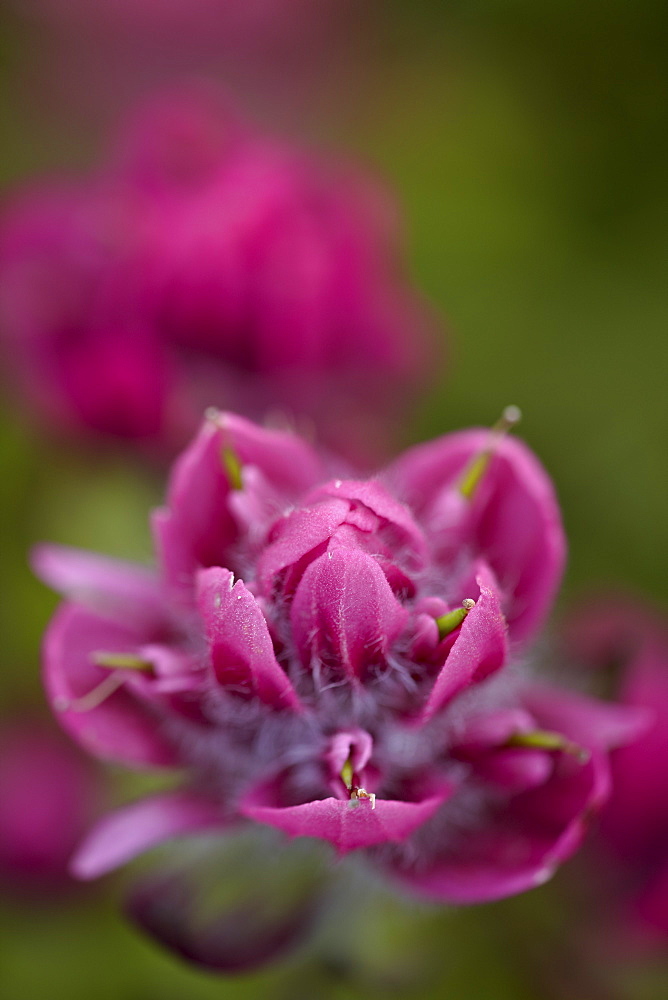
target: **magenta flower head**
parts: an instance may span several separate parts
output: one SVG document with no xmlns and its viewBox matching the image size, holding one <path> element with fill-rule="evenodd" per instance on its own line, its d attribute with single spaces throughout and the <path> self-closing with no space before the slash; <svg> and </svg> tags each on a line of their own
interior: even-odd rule
<svg viewBox="0 0 668 1000">
<path fill-rule="evenodd" d="M 104 819 L 79 847 L 72 868 L 82 878 L 95 878 L 168 838 L 209 830 L 224 836 L 241 825 L 274 828 L 289 838 L 316 838 L 341 855 L 356 852 L 392 880 L 423 896 L 450 902 L 489 901 L 542 884 L 579 843 L 591 814 L 609 793 L 608 749 L 632 738 L 640 722 L 633 712 L 533 682 L 526 666 L 526 648 L 547 614 L 562 571 L 565 541 L 552 485 L 528 447 L 504 434 L 519 416 L 511 406 L 494 430 L 465 430 L 410 450 L 374 480 L 341 479 L 304 440 L 213 410 L 172 471 L 165 507 L 153 515 L 158 572 L 68 550 L 42 547 L 34 558 L 40 576 L 67 596 L 44 640 L 45 683 L 52 706 L 66 730 L 95 756 L 135 767 L 178 768 L 185 779 L 179 790 L 138 801 Z"/>
<path fill-rule="evenodd" d="M 0 319 L 6 356 L 33 408 L 53 424 L 69 431 L 175 446 L 188 439 L 209 401 L 258 416 L 277 411 L 284 419 L 314 423 L 324 441 L 351 452 L 352 441 L 363 442 L 367 455 L 382 444 L 387 420 L 399 411 L 427 362 L 427 312 L 402 276 L 393 208 L 379 188 L 355 172 L 260 135 L 207 90 L 154 101 L 127 124 L 107 163 L 89 177 L 67 183 L 55 181 L 27 191 L 8 208 L 0 235 Z"/>
<path fill-rule="evenodd" d="M 615 914 L 638 932 L 653 934 L 664 940 L 668 937 L 668 801 L 666 795 L 668 767 L 668 627 L 660 615 L 628 596 L 600 597 L 587 602 L 586 613 L 571 620 L 569 637 L 572 648 L 583 662 L 614 675 L 611 679 L 622 704 L 647 712 L 648 724 L 645 732 L 630 745 L 617 749 L 612 756 L 613 793 L 601 816 L 597 860 L 604 854 L 610 901 L 616 902 Z"/>
</svg>

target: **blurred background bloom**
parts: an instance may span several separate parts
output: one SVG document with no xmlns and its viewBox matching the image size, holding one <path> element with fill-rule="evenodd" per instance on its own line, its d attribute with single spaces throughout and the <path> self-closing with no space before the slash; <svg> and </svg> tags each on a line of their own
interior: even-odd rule
<svg viewBox="0 0 668 1000">
<path fill-rule="evenodd" d="M 617 922 L 616 940 L 619 944 L 620 930 L 625 932 L 629 946 L 637 945 L 644 935 L 646 942 L 668 940 L 668 696 L 668 622 L 655 610 L 631 596 L 604 597 L 591 595 L 582 611 L 568 623 L 570 646 L 580 661 L 601 672 L 600 682 L 625 704 L 643 709 L 648 715 L 647 731 L 633 745 L 616 751 L 612 756 L 613 794 L 602 816 L 597 838 L 598 857 L 591 856 L 591 864 L 603 884 L 608 883 L 609 901 L 613 905 L 606 918 Z"/>
<path fill-rule="evenodd" d="M 0 720 L 0 888 L 44 900 L 73 892 L 77 885 L 69 872 L 69 862 L 73 851 L 102 804 L 103 777 L 91 761 L 74 746 L 48 718 L 42 718 L 32 710 L 28 713 L 15 711 Z"/>
<path fill-rule="evenodd" d="M 158 85 L 180 91 L 184 73 L 211 76 L 258 122 L 256 133 L 283 134 L 301 148 L 329 149 L 390 180 L 407 223 L 406 261 L 416 283 L 448 318 L 448 368 L 416 400 L 399 427 L 406 444 L 434 437 L 448 427 L 492 420 L 509 399 L 519 402 L 527 415 L 523 431 L 555 478 L 571 547 L 563 594 L 566 602 L 593 584 L 629 586 L 666 606 L 666 357 L 667 156 L 668 24 L 665 4 L 510 0 L 504 3 L 432 0 L 332 3 L 222 4 L 167 2 L 7 0 L 0 5 L 0 178 L 5 206 L 38 175 L 59 178 L 54 185 L 98 182 L 105 137 Z M 326 930 L 290 963 L 235 979 L 203 976 L 119 921 L 113 878 L 57 912 L 0 893 L 1 991 L 16 998 L 181 1000 L 232 997 L 452 996 L 504 1000 L 655 1000 L 666 993 L 668 966 L 660 935 L 648 935 L 635 905 L 660 869 L 658 849 L 632 859 L 609 846 L 592 849 L 599 866 L 579 855 L 550 884 L 512 899 L 448 912 L 380 894 L 355 870 Z M 162 495 L 147 463 L 130 463 L 127 451 L 83 450 L 20 419 L 14 406 L 21 382 L 11 370 L 3 380 L 15 391 L 0 401 L 0 504 L 3 711 L 40 699 L 37 671 L 39 636 L 55 605 L 52 596 L 29 575 L 25 552 L 44 538 L 146 562 L 151 550 L 144 511 Z M 158 778 L 113 774 L 119 801 L 161 790 Z M 217 943 L 209 894 L 204 911 L 185 906 L 183 934 L 192 947 L 192 926 L 213 929 L 204 941 Z M 153 906 L 150 891 L 140 914 L 160 935 L 178 930 Z M 172 857 L 163 878 L 200 885 L 199 872 L 175 871 Z M 596 680 L 583 660 L 568 678 L 583 689 Z M 137 344 L 133 371 L 143 378 L 142 337 L 128 332 L 124 342 Z M 235 890 L 222 900 L 222 923 L 240 905 Z M 252 932 L 259 912 L 251 907 L 239 917 Z M 565 628 L 544 643 L 546 662 Z M 621 913 L 625 931 L 606 933 Z"/>
<path fill-rule="evenodd" d="M 365 18 L 367 4 L 349 0 L 234 0 L 97 0 L 9 0 L 18 30 L 27 33 L 37 58 L 21 66 L 23 88 L 40 104 L 39 115 L 46 111 L 68 129 L 73 115 L 82 130 L 95 129 L 101 116 L 105 120 L 162 84 L 194 74 L 216 75 L 258 109 L 271 112 L 287 122 L 306 112 L 347 49 L 351 16 Z"/>
<path fill-rule="evenodd" d="M 192 430 L 207 405 L 223 405 L 258 417 L 277 412 L 285 422 L 310 421 L 319 437 L 357 459 L 382 453 L 418 382 L 426 378 L 429 318 L 424 303 L 402 274 L 394 206 L 381 188 L 357 172 L 260 135 L 204 89 L 154 101 L 129 122 L 107 161 L 88 178 L 45 182 L 14 200 L 0 235 L 1 317 L 8 368 L 46 425 L 74 433 L 108 436 L 170 449 Z"/>
</svg>

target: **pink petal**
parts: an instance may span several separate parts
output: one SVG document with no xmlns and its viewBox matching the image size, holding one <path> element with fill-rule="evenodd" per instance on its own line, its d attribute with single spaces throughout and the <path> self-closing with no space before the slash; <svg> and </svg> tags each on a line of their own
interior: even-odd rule
<svg viewBox="0 0 668 1000">
<path fill-rule="evenodd" d="M 282 572 L 289 567 L 295 567 L 295 572 L 290 574 L 288 590 L 293 589 L 299 581 L 300 576 L 299 569 L 303 571 L 305 567 L 300 565 L 300 561 L 320 545 L 324 545 L 338 526 L 342 524 L 349 510 L 349 505 L 345 500 L 334 499 L 305 508 L 299 508 L 277 523 L 273 529 L 270 543 L 263 551 L 258 564 L 258 578 L 262 592 L 267 595 L 271 595 Z"/>
<path fill-rule="evenodd" d="M 44 682 L 51 705 L 59 721 L 72 737 L 95 756 L 131 765 L 152 766 L 174 766 L 179 762 L 175 750 L 164 731 L 164 722 L 157 707 L 136 698 L 125 687 L 120 687 L 92 708 L 76 707 L 78 703 L 111 678 L 111 672 L 91 663 L 91 654 L 97 650 L 125 652 L 137 650 L 139 642 L 136 632 L 76 605 L 64 604 L 56 614 L 47 630 L 44 646 Z"/>
<path fill-rule="evenodd" d="M 476 578 L 480 591 L 480 595 L 475 605 L 464 619 L 458 636 L 449 652 L 418 721 L 422 723 L 431 718 L 447 704 L 461 691 L 473 683 L 479 682 L 505 664 L 507 656 L 507 634 L 506 625 L 500 609 L 500 602 L 489 571 L 483 568 Z"/>
<path fill-rule="evenodd" d="M 228 551 L 237 538 L 237 527 L 227 504 L 230 487 L 221 456 L 221 441 L 220 430 L 213 421 L 206 419 L 193 441 L 175 463 L 170 479 L 166 507 L 155 512 L 152 523 L 156 546 L 168 582 L 178 590 L 190 590 L 195 570 L 202 566 L 225 564 Z"/>
<path fill-rule="evenodd" d="M 486 782 L 511 793 L 516 794 L 544 784 L 551 777 L 554 761 L 551 753 L 545 751 L 511 747 L 491 752 L 475 763 L 475 774 Z"/>
<path fill-rule="evenodd" d="M 243 468 L 247 465 L 259 468 L 266 493 L 266 510 L 275 516 L 278 510 L 313 484 L 322 473 L 318 455 L 303 441 L 291 434 L 265 429 L 232 414 L 214 413 L 205 420 L 196 438 L 176 462 L 171 477 L 165 508 L 156 512 L 153 523 L 156 543 L 167 578 L 174 587 L 188 592 L 192 584 L 192 576 L 197 568 L 221 565 L 234 565 L 232 548 L 239 535 L 239 526 L 230 499 L 232 492 L 222 457 L 224 447 L 229 447 Z M 256 497 L 252 507 L 258 508 Z"/>
<path fill-rule="evenodd" d="M 344 801 L 333 797 L 288 807 L 278 807 L 262 804 L 265 797 L 261 792 L 249 797 L 241 804 L 240 814 L 282 830 L 292 837 L 314 837 L 331 842 L 340 854 L 377 844 L 403 841 L 428 820 L 453 792 L 452 786 L 444 786 L 439 792 L 417 802 L 376 799 L 373 809 L 370 800 Z"/>
<path fill-rule="evenodd" d="M 461 528 L 461 544 L 467 543 L 490 564 L 506 597 L 505 612 L 512 638 L 517 641 L 529 639 L 540 626 L 551 605 L 562 574 L 565 557 L 565 542 L 558 504 L 549 477 L 531 451 L 518 440 L 508 437 L 499 442 L 489 466 L 470 504 L 470 511 Z M 489 445 L 489 432 L 481 429 L 459 432 L 409 450 L 386 472 L 386 478 L 401 498 L 409 504 L 426 530 L 439 531 L 438 511 L 446 493 L 455 491 L 458 478 L 471 458 Z"/>
<path fill-rule="evenodd" d="M 263 701 L 276 707 L 300 708 L 300 702 L 286 674 L 277 662 L 265 618 L 254 597 L 240 580 L 234 583 L 233 574 L 227 570 L 214 567 L 199 572 L 197 580 L 199 609 L 205 623 L 215 675 L 222 686 L 257 696 Z"/>
<path fill-rule="evenodd" d="M 373 738 L 365 731 L 358 728 L 337 732 L 332 736 L 326 758 L 333 776 L 339 776 L 349 757 L 350 758 L 353 772 L 361 773 L 371 758 L 373 747 Z"/>
<path fill-rule="evenodd" d="M 157 628 L 165 622 L 164 596 L 156 574 L 145 567 L 65 546 L 44 544 L 36 547 L 32 553 L 32 567 L 42 581 L 65 596 L 87 606 L 100 614 L 144 630 Z"/>
<path fill-rule="evenodd" d="M 288 432 L 265 428 L 232 413 L 219 413 L 216 422 L 243 464 L 257 466 L 276 490 L 289 497 L 296 498 L 322 479 L 326 471 L 318 454 L 303 438 Z"/>
<path fill-rule="evenodd" d="M 560 758 L 556 772 L 548 782 L 513 797 L 488 815 L 484 826 L 477 829 L 462 830 L 431 863 L 412 868 L 395 866 L 390 871 L 413 890 L 427 897 L 455 904 L 481 902 L 507 897 L 540 885 L 549 879 L 558 865 L 575 851 L 584 837 L 591 811 L 599 807 L 609 793 L 609 770 L 605 755 L 595 753 L 585 766 L 566 754 Z"/>
<path fill-rule="evenodd" d="M 465 719 L 463 726 L 457 735 L 454 747 L 458 757 L 463 756 L 463 759 L 472 759 L 506 743 L 512 735 L 537 729 L 538 725 L 534 719 L 525 709 L 519 708 L 497 709 Z"/>
<path fill-rule="evenodd" d="M 314 662 L 323 661 L 350 678 L 360 678 L 368 666 L 383 660 L 389 648 L 404 627 L 407 613 L 394 596 L 381 569 L 373 558 L 356 549 L 338 548 L 327 552 L 308 566 L 296 591 L 291 611 L 291 621 L 295 643 L 305 665 L 310 668 Z"/>
<path fill-rule="evenodd" d="M 219 805 L 199 798 L 187 792 L 173 792 L 138 801 L 105 817 L 94 826 L 76 852 L 70 864 L 70 870 L 75 877 L 85 880 L 97 878 L 125 864 L 140 854 L 174 837 L 226 825 Z"/>
<path fill-rule="evenodd" d="M 148 695 L 153 691 L 163 693 L 194 692 L 203 689 L 205 674 L 200 658 L 172 646 L 156 643 L 139 646 L 137 656 L 151 664 L 153 669 L 153 676 L 147 676 L 138 671 L 129 678 L 141 683 L 141 690 L 146 689 Z"/>
<path fill-rule="evenodd" d="M 521 695 L 523 703 L 536 719 L 541 728 L 561 732 L 575 743 L 586 748 L 597 748 L 607 750 L 633 743 L 637 738 L 645 733 L 652 720 L 651 712 L 647 709 L 604 702 L 582 694 L 545 686 L 534 685 Z"/>
<path fill-rule="evenodd" d="M 327 496 L 336 497 L 359 502 L 392 527 L 396 536 L 397 547 L 407 548 L 414 559 L 421 565 L 427 560 L 427 545 L 424 535 L 407 506 L 394 498 L 383 484 L 376 480 L 363 481 L 351 480 L 335 480 L 318 489 L 306 499 L 308 503 L 314 498 Z"/>
</svg>

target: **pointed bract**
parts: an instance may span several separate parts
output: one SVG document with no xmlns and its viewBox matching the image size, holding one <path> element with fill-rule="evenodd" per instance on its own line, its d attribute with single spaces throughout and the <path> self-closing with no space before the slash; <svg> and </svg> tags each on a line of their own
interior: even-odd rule
<svg viewBox="0 0 668 1000">
<path fill-rule="evenodd" d="M 295 643 L 304 665 L 323 664 L 332 669 L 337 676 L 342 675 L 351 679 L 362 679 L 366 671 L 374 665 L 383 665 L 391 646 L 403 629 L 408 615 L 394 596 L 382 570 L 373 558 L 355 549 L 340 548 L 328 551 L 316 559 L 305 572 L 295 594 L 290 615 L 291 625 Z"/>
<path fill-rule="evenodd" d="M 457 638 L 449 651 L 420 716 L 420 721 L 425 722 L 443 708 L 461 691 L 473 683 L 479 682 L 502 667 L 506 662 L 508 651 L 506 623 L 501 612 L 499 598 L 492 575 L 486 567 L 482 566 L 476 580 L 479 590 L 479 596 L 474 607 L 470 610 L 463 621 Z"/>
<path fill-rule="evenodd" d="M 564 566 L 566 546 L 558 503 L 550 480 L 538 461 L 525 445 L 511 437 L 496 441 L 489 465 L 469 502 L 459 492 L 460 478 L 469 462 L 490 447 L 490 431 L 472 430 L 448 435 L 410 450 L 388 469 L 386 479 L 404 501 L 414 508 L 419 522 L 433 537 L 447 563 L 459 549 L 468 548 L 488 562 L 496 576 L 504 598 L 503 607 L 513 641 L 524 641 L 531 638 L 543 622 L 559 585 Z"/>
<path fill-rule="evenodd" d="M 240 580 L 235 583 L 230 571 L 213 567 L 199 572 L 197 580 L 198 605 L 208 641 L 213 671 L 219 684 L 246 697 L 256 697 L 266 703 L 278 708 L 288 707 L 297 710 L 302 706 L 288 678 L 276 660 L 266 621 L 255 599 Z"/>
<path fill-rule="evenodd" d="M 418 802 L 378 800 L 374 804 L 368 799 L 345 801 L 334 798 L 328 798 L 290 807 L 278 807 L 262 804 L 261 796 L 252 796 L 241 804 L 240 811 L 246 817 L 282 830 L 291 837 L 316 837 L 330 842 L 340 854 L 378 844 L 402 842 L 427 821 L 447 799 L 453 790 L 445 785 L 438 792 Z"/>
</svg>

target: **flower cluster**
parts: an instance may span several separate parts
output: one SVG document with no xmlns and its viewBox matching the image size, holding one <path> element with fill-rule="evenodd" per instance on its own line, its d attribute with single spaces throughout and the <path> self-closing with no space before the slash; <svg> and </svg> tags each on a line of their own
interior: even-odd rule
<svg viewBox="0 0 668 1000">
<path fill-rule="evenodd" d="M 641 721 L 635 712 L 545 687 L 530 676 L 524 651 L 548 612 L 561 575 L 565 549 L 559 510 L 549 479 L 527 447 L 504 434 L 519 415 L 510 407 L 494 431 L 471 429 L 412 448 L 373 480 L 350 479 L 296 435 L 263 428 L 231 414 L 212 411 L 172 472 L 165 507 L 156 511 L 152 523 L 158 558 L 157 572 L 71 550 L 43 546 L 34 557 L 41 577 L 69 597 L 47 630 L 44 679 L 52 706 L 70 734 L 96 756 L 136 767 L 176 767 L 186 776 L 182 788 L 131 804 L 100 822 L 80 848 L 72 865 L 79 877 L 96 877 L 167 838 L 207 829 L 224 831 L 243 823 L 265 824 L 291 836 L 326 840 L 340 853 L 363 851 L 369 862 L 420 895 L 459 903 L 501 897 L 541 884 L 580 843 L 590 814 L 609 794 L 608 749 L 633 737 Z"/>
<path fill-rule="evenodd" d="M 327 441 L 343 450 L 371 453 L 388 436 L 390 415 L 425 365 L 428 321 L 424 307 L 399 273 L 395 219 L 383 193 L 361 175 L 257 134 L 211 94 L 203 91 L 155 101 L 127 125 L 109 161 L 86 180 L 46 183 L 28 190 L 8 208 L 0 236 L 0 315 L 5 351 L 24 395 L 53 427 L 181 447 L 193 431 L 204 407 L 213 403 L 259 417 L 273 410 L 289 418 L 310 418 Z"/>
</svg>

